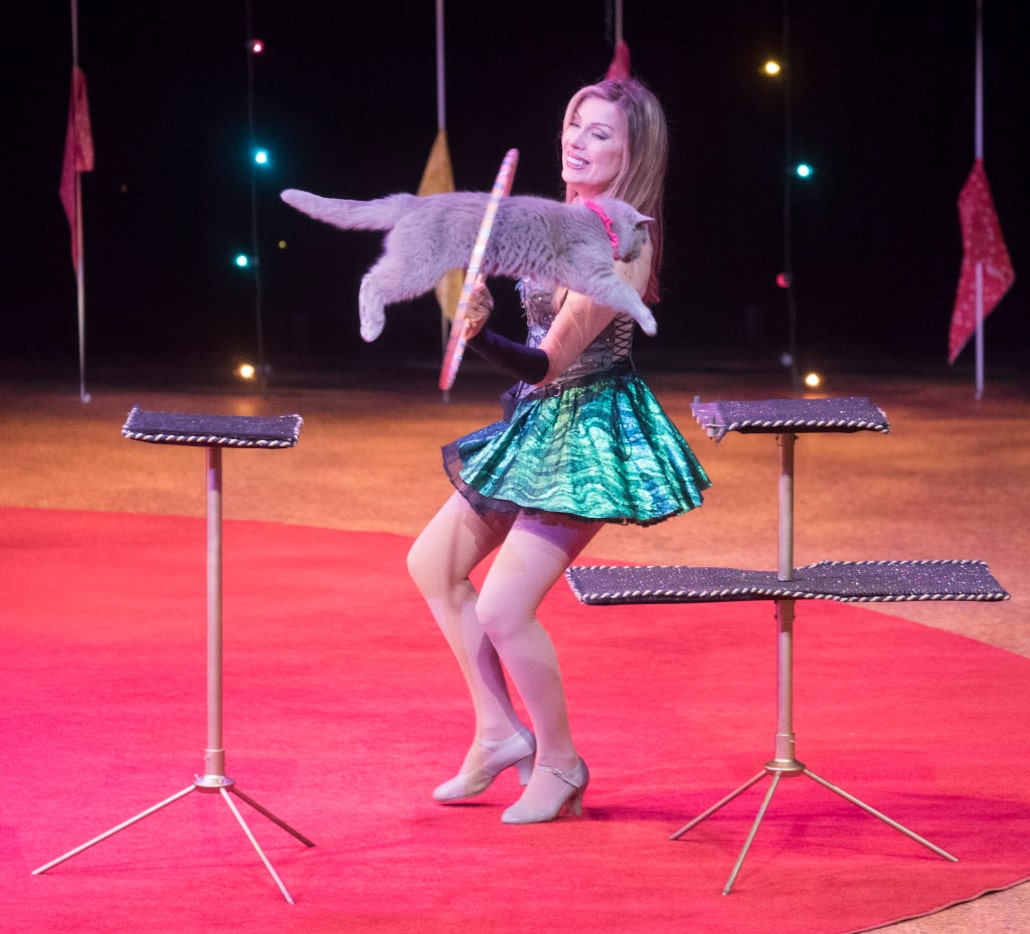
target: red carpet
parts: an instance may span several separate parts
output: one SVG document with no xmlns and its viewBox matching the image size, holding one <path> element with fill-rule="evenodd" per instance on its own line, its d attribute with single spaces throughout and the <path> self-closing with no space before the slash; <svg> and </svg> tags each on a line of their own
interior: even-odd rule
<svg viewBox="0 0 1030 934">
<path fill-rule="evenodd" d="M 798 606 L 795 716 L 799 757 L 815 770 L 959 857 L 952 865 L 804 778 L 783 781 L 730 897 L 720 894 L 764 792 L 765 781 L 675 843 L 668 835 L 759 770 L 772 751 L 774 723 L 774 624 L 771 604 L 587 608 L 558 586 L 543 611 L 562 656 L 576 735 L 593 775 L 582 818 L 529 827 L 503 827 L 499 812 L 518 795 L 514 777 L 506 774 L 474 804 L 435 806 L 428 792 L 457 767 L 470 736 L 467 703 L 455 665 L 404 573 L 405 538 L 243 522 L 225 523 L 225 771 L 245 792 L 318 843 L 310 850 L 241 803 L 241 808 L 298 904 L 288 906 L 218 795 L 195 793 L 38 877 L 30 871 L 191 784 L 205 747 L 205 533 L 203 520 L 98 513 L 0 509 L 0 614 L 4 793 L 0 824 L 0 915 L 4 931 L 120 931 L 389 932 L 692 931 L 732 934 L 778 928 L 798 934 L 863 930 L 1012 885 L 1030 875 L 1030 798 L 1025 771 L 1030 755 L 1030 661 L 970 640 L 863 609 L 824 603 Z"/>
</svg>

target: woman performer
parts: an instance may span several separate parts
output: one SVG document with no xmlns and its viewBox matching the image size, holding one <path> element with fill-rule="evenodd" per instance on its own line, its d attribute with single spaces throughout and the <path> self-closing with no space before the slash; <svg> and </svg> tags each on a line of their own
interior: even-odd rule
<svg viewBox="0 0 1030 934">
<path fill-rule="evenodd" d="M 512 406 L 507 418 L 445 446 L 444 462 L 456 490 L 416 540 L 407 559 L 410 572 L 457 659 L 470 690 L 475 714 L 475 738 L 456 776 L 437 787 L 433 798 L 446 804 L 482 793 L 503 770 L 515 766 L 525 788 L 519 800 L 502 812 L 503 823 L 522 824 L 554 820 L 566 809 L 578 815 L 590 775 L 572 740 L 559 665 L 553 643 L 535 615 L 544 596 L 605 522 L 651 524 L 698 507 L 710 482 L 694 454 L 632 367 L 633 319 L 562 287 L 552 291 L 524 279 L 519 286 L 528 327 L 526 344 L 511 342 L 483 326 L 493 305 L 489 293 L 481 286 L 471 301 L 466 323 L 468 346 L 521 381 L 510 393 Z M 561 140 L 561 173 L 568 202 L 590 202 L 601 196 L 625 200 L 652 219 L 650 242 L 636 260 L 614 266 L 650 305 L 658 300 L 658 273 L 662 249 L 662 205 L 668 149 L 665 115 L 655 96 L 638 80 L 630 78 L 588 86 L 575 93 L 566 109 Z M 495 548 L 499 549 L 478 595 L 468 576 Z M 505 671 L 523 701 L 533 729 L 522 723 L 510 696 Z"/>
</svg>

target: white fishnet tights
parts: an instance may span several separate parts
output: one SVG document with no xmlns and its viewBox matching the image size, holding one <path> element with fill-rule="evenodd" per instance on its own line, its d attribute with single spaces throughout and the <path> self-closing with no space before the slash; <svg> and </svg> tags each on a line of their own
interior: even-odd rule
<svg viewBox="0 0 1030 934">
<path fill-rule="evenodd" d="M 475 710 L 477 738 L 498 742 L 511 736 L 521 724 L 507 688 L 502 661 L 529 714 L 537 742 L 537 762 L 562 769 L 572 768 L 578 759 L 571 738 L 559 665 L 552 642 L 535 615 L 542 598 L 599 529 L 599 525 L 549 515 L 480 517 L 460 494 L 454 493 L 415 541 L 407 559 L 409 570 L 456 657 L 467 682 Z M 471 570 L 500 546 L 478 596 L 468 577 Z M 488 750 L 474 742 L 460 771 L 477 769 Z M 526 794 L 531 794 L 538 775 L 548 778 L 547 773 L 535 773 Z"/>
</svg>

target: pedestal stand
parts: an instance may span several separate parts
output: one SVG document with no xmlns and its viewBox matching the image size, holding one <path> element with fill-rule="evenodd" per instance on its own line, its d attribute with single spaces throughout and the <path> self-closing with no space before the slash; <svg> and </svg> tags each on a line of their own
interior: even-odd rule
<svg viewBox="0 0 1030 934">
<path fill-rule="evenodd" d="M 232 797 L 238 798 L 308 847 L 315 846 L 313 842 L 237 788 L 233 779 L 226 775 L 222 726 L 222 447 L 285 448 L 296 444 L 302 422 L 298 415 L 273 418 L 186 415 L 175 413 L 146 412 L 134 407 L 123 429 L 123 435 L 130 439 L 158 443 L 203 446 L 206 452 L 207 576 L 207 741 L 204 753 L 204 774 L 195 776 L 192 784 L 168 798 L 33 871 L 34 875 L 43 873 L 196 791 L 220 795 L 237 821 L 288 903 L 294 904 L 293 898 L 258 842 Z"/>
<path fill-rule="evenodd" d="M 807 768 L 796 756 L 793 722 L 793 658 L 795 603 L 797 599 L 831 599 L 848 602 L 906 600 L 1001 600 L 1009 598 L 980 562 L 944 561 L 827 562 L 798 569 L 794 568 L 794 458 L 795 432 L 889 430 L 884 414 L 866 399 L 842 399 L 694 404 L 694 414 L 712 437 L 719 441 L 728 431 L 776 433 L 779 454 L 778 519 L 778 568 L 776 573 L 720 568 L 656 567 L 573 567 L 566 575 L 579 600 L 594 605 L 631 603 L 708 602 L 773 599 L 776 603 L 777 635 L 777 698 L 774 755 L 756 775 L 670 836 L 674 841 L 768 776 L 772 780 L 723 891 L 729 895 L 781 779 L 802 774 L 953 863 L 957 858 Z"/>
</svg>

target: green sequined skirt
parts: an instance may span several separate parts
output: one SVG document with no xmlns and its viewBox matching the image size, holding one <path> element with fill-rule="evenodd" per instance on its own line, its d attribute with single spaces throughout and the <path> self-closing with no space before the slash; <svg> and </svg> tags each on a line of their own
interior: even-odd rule
<svg viewBox="0 0 1030 934">
<path fill-rule="evenodd" d="M 444 446 L 444 466 L 454 485 L 478 511 L 540 511 L 565 514 L 589 520 L 648 525 L 701 506 L 703 492 L 711 482 L 684 438 L 670 421 L 643 380 L 632 373 L 602 378 L 584 385 L 567 385 L 557 392 L 546 386 L 519 400 L 509 421 L 499 421 Z"/>
</svg>

